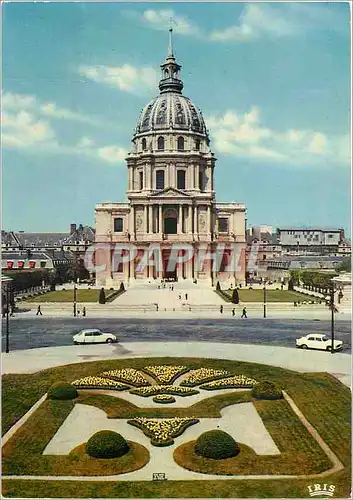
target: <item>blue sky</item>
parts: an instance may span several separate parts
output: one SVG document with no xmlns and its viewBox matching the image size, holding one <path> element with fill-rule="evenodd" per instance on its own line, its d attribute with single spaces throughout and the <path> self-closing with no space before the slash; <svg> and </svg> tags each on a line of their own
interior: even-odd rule
<svg viewBox="0 0 353 500">
<path fill-rule="evenodd" d="M 3 227 L 8 230 L 45 231 L 66 231 L 71 222 L 94 224 L 94 205 L 104 201 L 124 201 L 127 184 L 127 171 L 124 159 L 130 148 L 131 137 L 140 111 L 158 92 L 159 67 L 167 53 L 169 19 L 173 18 L 175 55 L 182 68 L 185 94 L 201 109 L 210 132 L 212 148 L 217 158 L 215 178 L 217 200 L 244 202 L 247 207 L 248 225 L 269 224 L 275 226 L 335 226 L 350 228 L 350 36 L 348 3 L 121 3 L 11 3 L 3 4 L 3 80 L 2 153 L 3 175 Z"/>
</svg>

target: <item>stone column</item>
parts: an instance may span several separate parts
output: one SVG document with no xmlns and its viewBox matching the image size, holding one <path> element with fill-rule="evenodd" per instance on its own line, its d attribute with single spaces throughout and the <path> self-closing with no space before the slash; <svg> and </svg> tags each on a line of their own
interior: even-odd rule
<svg viewBox="0 0 353 500">
<path fill-rule="evenodd" d="M 187 188 L 188 189 L 194 189 L 194 166 L 195 165 L 191 164 L 188 170 Z"/>
<path fill-rule="evenodd" d="M 147 189 L 151 189 L 151 176 L 150 174 L 151 166 L 150 164 L 146 164 L 145 181 L 145 188 Z"/>
<path fill-rule="evenodd" d="M 145 205 L 144 208 L 144 232 L 147 233 L 148 231 L 148 205 Z"/>
<path fill-rule="evenodd" d="M 207 233 L 210 233 L 211 231 L 211 223 L 210 216 L 211 210 L 210 212 L 211 206 L 209 205 L 207 205 L 207 219 L 206 217 L 207 225 Z"/>
<path fill-rule="evenodd" d="M 148 227 L 148 233 L 153 233 L 153 207 L 154 206 L 150 205 L 148 207 L 148 222 L 149 220 Z"/>
<path fill-rule="evenodd" d="M 130 273 L 128 274 L 130 274 L 129 278 L 132 279 L 136 278 L 135 277 L 135 265 L 134 258 L 132 261 L 131 259 L 129 263 L 130 269 Z"/>
<path fill-rule="evenodd" d="M 198 219 L 198 210 L 196 205 L 194 208 L 194 234 L 196 235 L 198 232 L 198 223 L 197 225 Z"/>
<path fill-rule="evenodd" d="M 182 223 L 182 206 L 180 203 L 179 208 L 179 212 L 177 226 L 177 230 L 178 234 L 182 233 L 183 232 Z"/>
<path fill-rule="evenodd" d="M 131 231 L 130 231 L 133 236 L 135 236 L 135 207 L 133 204 L 131 207 L 131 228 L 130 226 Z"/>
<path fill-rule="evenodd" d="M 188 205 L 187 216 L 187 233 L 192 233 L 192 206 L 190 205 Z"/>
<path fill-rule="evenodd" d="M 132 169 L 130 166 L 128 169 L 128 190 L 131 191 L 132 189 Z"/>
<path fill-rule="evenodd" d="M 158 205 L 159 220 L 158 227 L 158 233 L 161 234 L 162 234 L 163 230 L 162 223 L 162 205 Z"/>
<path fill-rule="evenodd" d="M 195 187 L 198 191 L 200 189 L 199 182 L 199 176 L 200 168 L 198 164 L 195 167 Z"/>
</svg>

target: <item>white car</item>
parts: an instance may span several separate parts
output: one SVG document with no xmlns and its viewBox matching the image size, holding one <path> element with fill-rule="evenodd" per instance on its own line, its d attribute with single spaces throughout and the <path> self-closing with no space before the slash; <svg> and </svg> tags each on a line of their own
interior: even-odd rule
<svg viewBox="0 0 353 500">
<path fill-rule="evenodd" d="M 332 347 L 332 342 L 331 338 L 323 334 L 309 334 L 300 338 L 296 339 L 296 346 L 303 349 L 309 349 L 307 348 L 315 349 L 331 351 Z M 338 350 L 342 348 L 343 342 L 338 340 L 334 340 L 334 350 Z"/>
<path fill-rule="evenodd" d="M 97 329 L 84 329 L 78 333 L 73 336 L 73 340 L 74 344 L 102 343 L 112 343 L 117 342 L 117 337 L 110 333 L 104 333 Z"/>
</svg>

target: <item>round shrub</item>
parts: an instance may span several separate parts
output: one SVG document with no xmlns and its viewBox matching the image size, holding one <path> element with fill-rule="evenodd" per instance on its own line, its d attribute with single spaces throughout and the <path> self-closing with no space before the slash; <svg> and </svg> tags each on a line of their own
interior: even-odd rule
<svg viewBox="0 0 353 500">
<path fill-rule="evenodd" d="M 78 395 L 77 389 L 72 385 L 70 383 L 64 382 L 59 382 L 55 383 L 49 388 L 48 393 L 48 397 L 49 399 L 58 400 L 68 400 L 76 398 Z"/>
<path fill-rule="evenodd" d="M 236 456 L 240 450 L 238 445 L 234 439 L 226 432 L 219 430 L 211 430 L 200 435 L 195 444 L 195 453 L 203 457 L 219 460 Z"/>
<path fill-rule="evenodd" d="M 283 397 L 281 388 L 273 382 L 267 381 L 262 381 L 254 386 L 252 390 L 252 394 L 254 398 L 258 399 L 273 400 L 280 399 Z"/>
<path fill-rule="evenodd" d="M 157 395 L 152 398 L 154 402 L 164 404 L 174 403 L 176 401 L 174 397 L 170 395 L 162 394 L 158 394 L 160 395 Z"/>
<path fill-rule="evenodd" d="M 120 434 L 113 431 L 108 430 L 104 430 L 98 432 L 91 436 L 87 442 L 86 447 L 86 453 L 90 456 L 96 458 L 103 458 L 107 459 L 120 457 L 126 454 L 130 449 L 129 445 L 124 438 Z"/>
</svg>

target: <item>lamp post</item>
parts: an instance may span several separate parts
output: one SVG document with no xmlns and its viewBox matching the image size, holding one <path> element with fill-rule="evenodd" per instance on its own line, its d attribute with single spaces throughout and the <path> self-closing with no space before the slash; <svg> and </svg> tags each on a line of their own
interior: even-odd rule
<svg viewBox="0 0 353 500">
<path fill-rule="evenodd" d="M 5 352 L 8 353 L 9 353 L 9 319 L 10 299 L 10 287 L 9 283 L 7 283 L 6 288 L 6 345 Z"/>
<path fill-rule="evenodd" d="M 266 318 L 266 282 L 264 282 L 263 293 L 263 317 Z"/>
<path fill-rule="evenodd" d="M 76 271 L 75 269 L 74 276 L 74 294 L 73 303 L 74 317 L 76 317 L 77 313 L 77 296 L 76 279 Z"/>
<path fill-rule="evenodd" d="M 11 279 L 2 279 L 2 281 L 5 281 L 4 285 L 5 289 L 6 303 L 6 327 L 5 348 L 5 352 L 9 354 L 9 336 L 10 332 L 9 323 L 10 307 L 10 303 L 12 300 L 12 292 Z"/>
<path fill-rule="evenodd" d="M 331 283 L 330 292 L 330 298 L 331 318 L 331 352 L 332 354 L 335 352 L 334 349 L 334 315 L 335 311 L 334 296 L 334 285 L 335 284 Z"/>
</svg>

